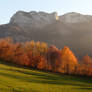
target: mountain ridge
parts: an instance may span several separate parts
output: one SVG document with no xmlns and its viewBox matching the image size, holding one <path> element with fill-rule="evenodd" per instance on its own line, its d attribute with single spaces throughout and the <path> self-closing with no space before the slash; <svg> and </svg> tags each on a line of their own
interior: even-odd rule
<svg viewBox="0 0 92 92">
<path fill-rule="evenodd" d="M 16 12 L 12 17 L 11 16 L 10 23 L 14 24 L 18 24 L 23 27 L 23 26 L 28 25 L 32 26 L 32 28 L 35 24 L 35 27 L 41 27 L 47 25 L 45 24 L 50 24 L 56 21 L 60 21 L 64 23 L 79 23 L 80 21 L 80 23 L 84 22 L 88 22 L 92 21 L 92 16 L 90 15 L 85 15 L 78 13 L 74 12 L 70 12 L 63 15 L 59 16 L 57 12 L 48 13 L 40 11 L 39 12 L 33 11 L 29 12 L 20 11 Z"/>
<path fill-rule="evenodd" d="M 70 47 L 74 53 L 78 56 L 82 56 L 88 53 L 88 54 L 92 56 L 92 49 L 91 51 L 92 44 L 91 40 L 92 28 L 92 20 L 91 22 L 92 16 L 90 15 L 83 15 L 79 13 L 74 13 L 76 12 L 69 13 L 62 15 L 62 19 L 56 12 L 49 14 L 50 13 L 41 12 L 37 12 L 33 11 L 26 14 L 24 14 L 25 12 L 17 12 L 18 15 L 17 16 L 18 19 L 15 21 L 16 17 L 16 12 L 13 16 L 8 24 L 2 25 L 0 27 L 0 38 L 11 37 L 16 42 L 23 42 L 32 40 L 37 41 L 43 41 L 51 45 L 51 44 L 55 45 L 59 48 L 63 48 L 65 45 Z M 22 15 L 18 13 L 23 13 L 23 17 L 20 16 Z M 67 19 L 66 15 L 69 16 Z M 39 16 L 38 18 L 36 17 Z M 26 19 L 27 16 L 27 21 Z M 34 16 L 35 14 L 35 18 Z M 28 24 L 27 22 L 28 20 Z"/>
</svg>

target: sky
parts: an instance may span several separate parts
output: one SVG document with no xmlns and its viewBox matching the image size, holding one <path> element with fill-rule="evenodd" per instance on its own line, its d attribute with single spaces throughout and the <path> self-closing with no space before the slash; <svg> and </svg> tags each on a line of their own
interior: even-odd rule
<svg viewBox="0 0 92 92">
<path fill-rule="evenodd" d="M 27 11 L 27 12 L 32 11 L 43 11 L 48 12 L 50 13 L 56 11 L 54 12 L 58 12 L 59 15 L 62 15 L 69 12 L 77 12 L 79 13 L 92 15 L 92 0 L 1 0 L 0 3 L 0 24 L 4 24 L 8 23 L 13 14 L 20 10 Z"/>
</svg>

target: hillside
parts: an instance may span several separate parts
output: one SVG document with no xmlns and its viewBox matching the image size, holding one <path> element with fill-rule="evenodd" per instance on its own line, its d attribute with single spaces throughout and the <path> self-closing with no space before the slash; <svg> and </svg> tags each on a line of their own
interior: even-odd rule
<svg viewBox="0 0 92 92">
<path fill-rule="evenodd" d="M 0 92 L 92 92 L 92 78 L 83 77 L 62 75 L 56 74 L 52 74 L 48 72 L 44 72 L 32 69 L 22 68 L 24 67 L 20 67 L 16 66 L 18 67 L 8 64 L 0 63 Z"/>
<path fill-rule="evenodd" d="M 92 16 L 88 15 L 83 15 L 79 13 L 75 13 L 73 12 L 65 14 L 60 16 L 55 12 L 51 13 L 41 12 L 32 11 L 30 12 L 18 11 L 12 16 L 8 24 L 2 25 L 0 27 L 0 38 L 10 37 L 14 39 L 15 42 L 23 42 L 32 40 L 37 41 L 42 41 L 46 42 L 50 45 L 52 44 L 57 46 L 58 48 L 62 48 L 66 45 L 69 46 L 76 55 L 77 56 L 83 56 L 88 53 L 91 57 L 92 55 L 92 48 L 91 50 L 92 44 L 91 38 L 92 30 Z"/>
</svg>

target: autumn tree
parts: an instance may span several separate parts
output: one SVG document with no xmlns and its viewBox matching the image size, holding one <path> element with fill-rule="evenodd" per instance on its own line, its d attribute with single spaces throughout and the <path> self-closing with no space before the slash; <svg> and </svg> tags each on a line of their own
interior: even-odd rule
<svg viewBox="0 0 92 92">
<path fill-rule="evenodd" d="M 86 74 L 87 76 L 91 76 L 92 78 L 92 66 L 88 67 L 88 70 Z"/>
<path fill-rule="evenodd" d="M 50 70 L 51 68 L 51 70 L 56 72 L 59 65 L 60 56 L 60 52 L 55 46 L 51 46 L 48 50 L 47 55 L 47 65 Z"/>
<path fill-rule="evenodd" d="M 9 59 L 11 56 L 9 55 L 13 53 L 12 49 L 11 51 L 12 39 L 10 38 L 4 38 L 6 39 L 1 39 L 0 42 L 0 59 L 5 59 L 3 60 L 9 61 Z M 10 57 L 9 58 L 9 56 L 10 56 Z"/>
<path fill-rule="evenodd" d="M 23 43 L 14 43 L 11 38 L 4 38 L 6 39 L 1 39 L 0 42 L 0 59 L 1 59 L 7 62 L 11 62 L 16 64 L 24 66 L 31 67 L 43 70 L 49 70 L 55 72 L 71 74 L 80 75 L 84 76 L 84 75 L 88 76 L 92 76 L 92 58 L 90 56 L 86 55 L 82 58 L 81 62 L 78 62 L 77 58 L 75 56 L 71 50 L 70 51 L 69 47 L 65 46 L 64 48 L 60 50 L 54 46 L 51 46 L 48 48 L 47 44 L 43 42 L 38 42 L 40 41 L 36 42 L 32 41 Z"/>
<path fill-rule="evenodd" d="M 65 73 L 72 74 L 74 72 L 75 66 L 76 66 L 78 62 L 77 63 L 77 59 L 71 50 L 66 46 L 61 50 L 61 58 L 60 69 L 59 69 L 61 73 Z"/>
<path fill-rule="evenodd" d="M 91 65 L 92 63 L 92 58 L 87 54 L 82 58 L 81 62 L 87 65 Z"/>
</svg>

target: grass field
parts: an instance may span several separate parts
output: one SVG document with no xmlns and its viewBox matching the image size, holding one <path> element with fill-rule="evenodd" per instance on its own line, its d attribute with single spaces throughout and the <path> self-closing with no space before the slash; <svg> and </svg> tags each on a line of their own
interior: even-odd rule
<svg viewBox="0 0 92 92">
<path fill-rule="evenodd" d="M 54 74 L 43 72 L 36 70 L 30 69 L 26 69 L 13 66 L 4 64 L 0 64 L 0 92 L 92 92 L 92 78 L 82 77 L 74 76 L 64 75 Z"/>
</svg>

